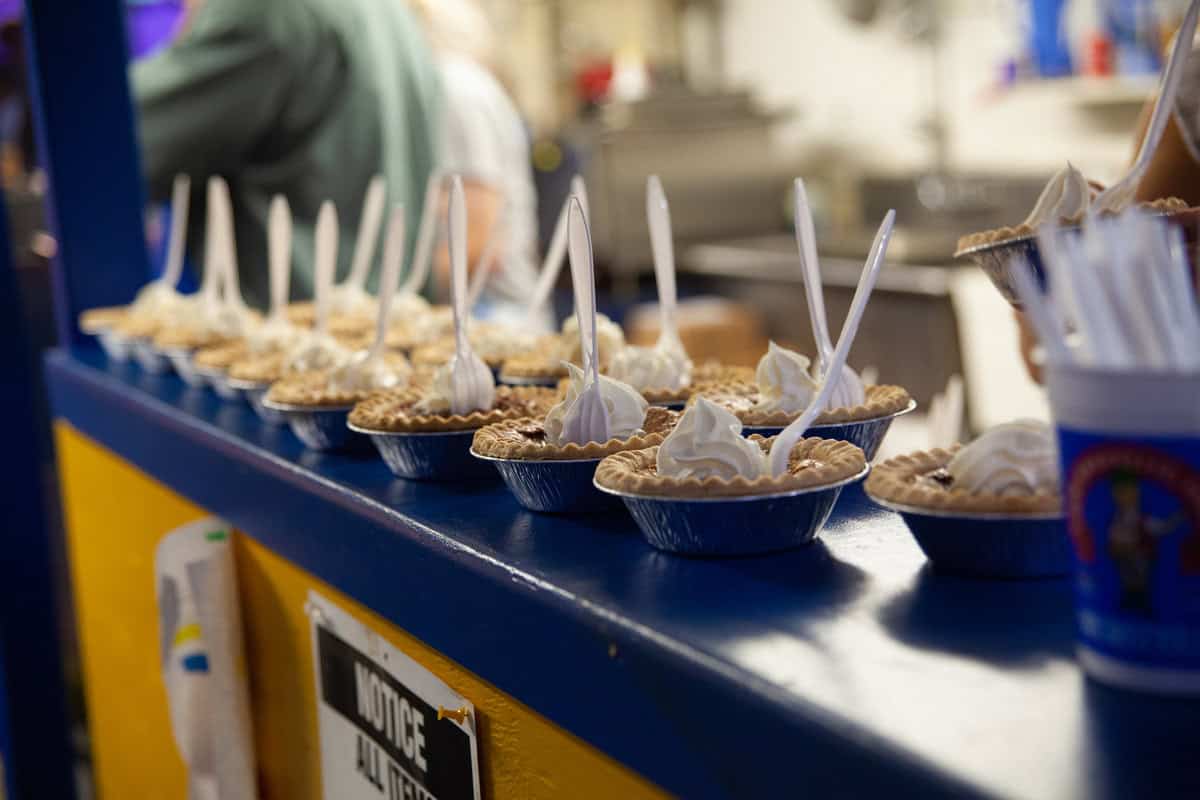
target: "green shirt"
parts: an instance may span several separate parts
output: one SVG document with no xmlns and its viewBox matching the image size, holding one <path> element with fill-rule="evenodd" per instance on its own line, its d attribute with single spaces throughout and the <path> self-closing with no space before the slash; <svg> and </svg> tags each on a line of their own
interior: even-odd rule
<svg viewBox="0 0 1200 800">
<path fill-rule="evenodd" d="M 374 173 L 386 176 L 389 206 L 400 201 L 407 209 L 410 253 L 426 180 L 437 159 L 440 92 L 436 67 L 415 19 L 402 0 L 206 0 L 181 38 L 159 54 L 132 66 L 132 83 L 139 114 L 143 164 L 152 197 L 166 198 L 175 173 L 189 173 L 193 189 L 189 226 L 192 255 L 196 257 L 204 226 L 204 192 L 208 175 L 220 174 L 229 181 L 234 207 L 240 278 L 247 300 L 263 306 L 267 296 L 266 223 L 271 196 L 280 192 L 288 198 L 294 218 L 292 297 L 312 296 L 314 222 L 321 202 L 333 199 L 339 212 L 339 278 L 348 272 L 364 191 Z"/>
</svg>

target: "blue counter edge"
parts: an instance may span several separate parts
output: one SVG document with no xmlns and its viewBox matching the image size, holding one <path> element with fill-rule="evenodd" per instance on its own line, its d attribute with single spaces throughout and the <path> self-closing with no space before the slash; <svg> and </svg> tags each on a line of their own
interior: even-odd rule
<svg viewBox="0 0 1200 800">
<path fill-rule="evenodd" d="M 187 498 L 226 519 L 275 552 L 373 610 L 578 737 L 667 790 L 685 796 L 726 797 L 779 792 L 784 783 L 809 791 L 912 793 L 921 796 L 980 796 L 975 789 L 757 677 L 629 620 L 618 610 L 586 602 L 357 491 L 231 434 L 60 350 L 45 359 L 56 415 Z M 380 564 L 407 564 L 405 592 Z"/>
</svg>

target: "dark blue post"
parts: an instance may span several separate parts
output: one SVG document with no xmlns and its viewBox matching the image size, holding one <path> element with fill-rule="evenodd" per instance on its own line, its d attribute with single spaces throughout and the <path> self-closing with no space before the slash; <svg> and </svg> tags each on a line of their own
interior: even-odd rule
<svg viewBox="0 0 1200 800">
<path fill-rule="evenodd" d="M 128 77 L 122 0 L 26 0 L 26 26 L 34 109 L 41 162 L 48 171 L 51 184 L 48 218 L 59 245 L 55 268 L 55 291 L 60 341 L 65 346 L 78 341 L 77 312 L 93 306 L 127 304 L 150 274 L 143 227 L 144 196 Z"/>
<path fill-rule="evenodd" d="M 65 680 L 60 641 L 51 546 L 42 481 L 39 433 L 35 423 L 34 388 L 39 379 L 21 305 L 21 296 L 13 262 L 4 203 L 0 199 L 0 363 L 6 367 L 0 388 L 0 419 L 9 420 L 5 437 L 5 457 L 0 459 L 0 621 L 0 655 L 3 659 L 4 697 L 0 705 L 7 705 L 8 739 L 5 765 L 14 800 L 74 797 L 73 764 L 65 699 Z"/>
</svg>

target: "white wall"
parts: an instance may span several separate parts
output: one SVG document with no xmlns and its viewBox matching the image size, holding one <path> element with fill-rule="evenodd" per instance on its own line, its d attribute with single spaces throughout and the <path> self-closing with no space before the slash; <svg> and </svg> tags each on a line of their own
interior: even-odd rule
<svg viewBox="0 0 1200 800">
<path fill-rule="evenodd" d="M 864 28 L 843 18 L 832 0 L 726 0 L 722 29 L 727 73 L 734 84 L 750 86 L 769 107 L 795 107 L 800 115 L 777 131 L 780 146 L 800 155 L 807 145 L 840 143 L 864 163 L 900 169 L 922 166 L 931 157 L 932 147 L 920 126 L 930 107 L 931 67 L 927 49 L 906 39 L 893 13 Z M 1108 117 L 1105 125 L 1076 106 L 1070 89 L 1051 85 L 997 93 L 992 79 L 1012 36 L 1015 0 L 944 0 L 941 11 L 945 45 L 941 76 L 948 101 L 951 163 L 967 168 L 1050 173 L 1069 158 L 1096 179 L 1111 180 L 1130 156 L 1132 116 L 1128 111 L 1115 123 Z"/>
</svg>

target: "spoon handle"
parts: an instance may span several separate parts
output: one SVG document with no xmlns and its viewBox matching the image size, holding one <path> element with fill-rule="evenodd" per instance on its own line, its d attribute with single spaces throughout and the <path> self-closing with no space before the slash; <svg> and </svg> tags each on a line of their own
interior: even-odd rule
<svg viewBox="0 0 1200 800">
<path fill-rule="evenodd" d="M 465 365 L 469 354 L 467 330 L 469 313 L 466 303 L 468 283 L 466 241 L 466 212 L 465 197 L 461 176 L 455 175 L 451 181 L 448 214 L 448 241 L 451 270 L 451 293 L 456 345 L 456 358 L 459 364 Z"/>
<path fill-rule="evenodd" d="M 1160 142 L 1170 116 L 1182 77 L 1187 56 L 1191 51 L 1200 8 L 1200 0 L 1192 0 L 1182 21 L 1170 56 L 1163 73 L 1158 94 L 1144 138 L 1133 166 L 1126 176 L 1100 193 L 1092 206 L 1103 209 L 1111 197 L 1120 197 L 1128 186 L 1137 184 L 1147 168 Z"/>
<path fill-rule="evenodd" d="M 162 279 L 166 286 L 173 288 L 178 284 L 182 274 L 185 247 L 190 195 L 190 176 L 181 173 L 174 177 L 171 206 L 171 222 L 168 243 L 168 251 L 167 262 Z"/>
<path fill-rule="evenodd" d="M 337 252 L 338 226 L 336 208 L 331 201 L 326 200 L 321 206 L 318 214 L 315 235 L 315 260 L 314 289 L 316 317 L 314 327 L 318 333 L 326 333 L 328 322 L 328 309 Z"/>
<path fill-rule="evenodd" d="M 434 170 L 427 180 L 415 248 L 411 265 L 401 290 L 401 294 L 419 294 L 427 281 L 436 240 L 438 223 L 438 205 L 440 201 L 441 185 L 445 177 L 442 171 Z"/>
<path fill-rule="evenodd" d="M 357 234 L 350 275 L 347 280 L 347 285 L 362 288 L 366 283 L 377 244 L 384 210 L 385 190 L 385 182 L 382 175 L 375 175 L 370 181 L 365 195 L 361 219 Z"/>
<path fill-rule="evenodd" d="M 794 183 L 794 231 L 800 256 L 809 314 L 820 366 L 827 364 L 834 350 L 829 331 L 817 252 L 814 221 L 804 182 L 798 177 Z"/>
<path fill-rule="evenodd" d="M 660 178 L 656 174 L 648 177 L 646 199 L 647 213 L 660 309 L 660 341 L 677 346 L 679 339 L 676 324 L 677 294 L 671 220 L 669 206 Z"/>
<path fill-rule="evenodd" d="M 270 318 L 275 319 L 282 319 L 284 315 L 289 285 L 292 238 L 292 219 L 288 202 L 282 194 L 277 194 L 272 198 L 269 210 L 268 228 L 270 309 Z"/>
<path fill-rule="evenodd" d="M 769 455 L 771 474 L 779 477 L 786 471 L 791 451 L 827 403 L 845 364 L 867 304 L 880 272 L 894 225 L 895 211 L 889 210 L 875 238 L 834 351 L 819 390 L 804 412 L 781 432 L 773 443 Z"/>
<path fill-rule="evenodd" d="M 207 189 L 205 239 L 203 274 L 199 293 L 206 304 L 215 304 L 220 297 L 223 278 L 220 225 L 217 196 L 218 192 L 217 185 L 223 181 L 218 175 L 208 178 Z"/>
<path fill-rule="evenodd" d="M 571 181 L 571 190 L 560 212 L 537 281 L 527 308 L 527 319 L 531 320 L 540 313 L 556 283 L 566 257 L 567 245 L 568 220 L 572 197 L 578 197 L 586 218 L 589 212 L 586 187 L 581 176 L 575 175 Z"/>
<path fill-rule="evenodd" d="M 594 268 L 589 228 L 582 204 L 577 197 L 571 196 L 568 229 L 569 256 L 577 320 L 579 328 L 584 371 L 590 373 L 591 381 L 598 385 L 599 376 L 594 281 Z"/>
<path fill-rule="evenodd" d="M 222 288 L 222 296 L 224 301 L 238 308 L 245 308 L 246 304 L 241 294 L 237 262 L 232 205 L 227 182 L 222 178 L 217 178 L 215 198 L 217 204 L 218 236 L 218 244 L 224 269 L 224 282 Z"/>
<path fill-rule="evenodd" d="M 380 282 L 378 289 L 379 306 L 376 324 L 376 336 L 370 350 L 370 358 L 376 355 L 384 349 L 389 323 L 390 311 L 399 280 L 399 275 L 403 260 L 405 240 L 405 211 L 402 204 L 395 204 L 390 216 L 383 248 Z"/>
</svg>

